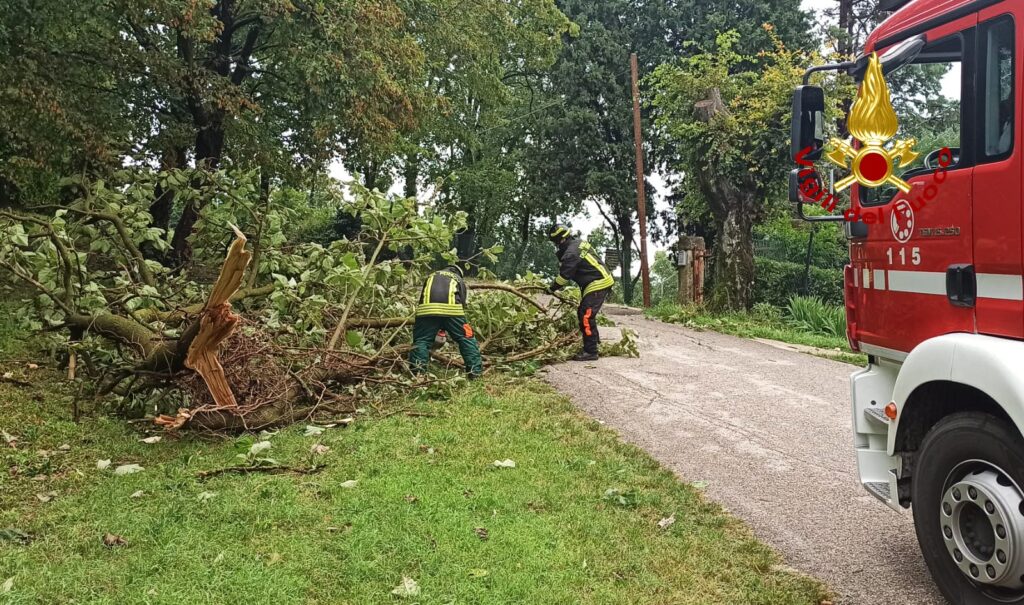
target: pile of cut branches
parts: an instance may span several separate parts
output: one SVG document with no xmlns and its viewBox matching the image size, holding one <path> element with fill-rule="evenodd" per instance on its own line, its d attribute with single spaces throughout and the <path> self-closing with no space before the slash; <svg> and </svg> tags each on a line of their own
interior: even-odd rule
<svg viewBox="0 0 1024 605">
<path fill-rule="evenodd" d="M 188 266 L 176 266 L 162 257 L 170 235 L 153 227 L 147 204 L 160 178 L 126 171 L 123 183 L 81 183 L 71 203 L 29 211 L 0 210 L 0 269 L 34 296 L 25 300 L 23 318 L 39 331 L 59 338 L 70 376 L 83 382 L 86 393 L 137 416 L 151 416 L 167 428 L 196 427 L 219 430 L 250 430 L 297 420 L 318 413 L 350 412 L 371 390 L 412 388 L 460 374 L 443 370 L 462 363 L 444 350 L 435 353 L 441 373 L 418 379 L 409 376 L 405 362 L 417 296 L 428 273 L 455 258 L 450 246 L 455 232 L 465 226 L 464 214 L 444 217 L 407 199 L 393 199 L 354 185 L 342 205 L 361 225 L 357 234 L 329 243 L 288 242 L 282 232 L 286 209 L 248 202 L 255 194 L 251 175 L 221 175 L 195 194 L 209 197 L 191 240 L 195 253 Z M 538 281 L 531 276 L 516 285 L 492 282 L 484 270 L 472 284 L 468 314 L 489 367 L 561 357 L 575 336 L 575 317 L 570 306 L 556 300 L 550 309 L 534 299 Z M 491 260 L 502 251 L 496 247 L 480 253 Z"/>
</svg>

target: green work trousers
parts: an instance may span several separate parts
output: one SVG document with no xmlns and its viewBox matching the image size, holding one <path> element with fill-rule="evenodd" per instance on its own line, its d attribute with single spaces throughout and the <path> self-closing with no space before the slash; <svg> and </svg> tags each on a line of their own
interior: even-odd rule
<svg viewBox="0 0 1024 605">
<path fill-rule="evenodd" d="M 439 331 L 443 330 L 447 333 L 448 337 L 457 343 L 467 371 L 470 376 L 477 377 L 483 373 L 482 360 L 478 344 L 469 325 L 464 316 L 436 316 L 427 315 L 416 317 L 413 332 L 413 347 L 409 358 L 414 374 L 426 370 L 430 355 L 430 350 Z"/>
</svg>

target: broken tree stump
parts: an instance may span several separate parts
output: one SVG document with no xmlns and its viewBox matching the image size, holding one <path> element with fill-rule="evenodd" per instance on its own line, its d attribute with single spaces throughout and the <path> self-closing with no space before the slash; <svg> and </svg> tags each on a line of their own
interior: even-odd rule
<svg viewBox="0 0 1024 605">
<path fill-rule="evenodd" d="M 220 344 L 231 335 L 240 319 L 231 309 L 230 297 L 240 288 L 246 269 L 253 255 L 245 250 L 246 236 L 232 224 L 236 238 L 229 249 L 219 275 L 201 315 L 199 331 L 189 348 L 185 363 L 186 367 L 195 371 L 203 378 L 217 406 L 222 407 L 237 407 L 237 403 L 218 357 Z"/>
</svg>

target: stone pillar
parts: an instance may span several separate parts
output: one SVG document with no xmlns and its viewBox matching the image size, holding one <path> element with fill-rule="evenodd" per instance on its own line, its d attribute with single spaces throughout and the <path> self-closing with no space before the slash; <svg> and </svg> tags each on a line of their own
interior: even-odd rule
<svg viewBox="0 0 1024 605">
<path fill-rule="evenodd" d="M 704 259 L 705 253 L 705 245 L 703 237 L 689 236 L 681 236 L 677 243 L 675 255 L 678 272 L 679 285 L 678 292 L 678 301 L 680 305 L 703 304 Z"/>
</svg>

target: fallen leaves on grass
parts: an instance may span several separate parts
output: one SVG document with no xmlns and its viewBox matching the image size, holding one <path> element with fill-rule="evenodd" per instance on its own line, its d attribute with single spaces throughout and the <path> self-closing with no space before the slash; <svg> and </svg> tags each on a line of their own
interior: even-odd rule
<svg viewBox="0 0 1024 605">
<path fill-rule="evenodd" d="M 474 528 L 474 533 L 478 536 L 481 541 L 485 541 L 489 539 L 489 533 L 487 529 L 482 527 Z"/>
<path fill-rule="evenodd" d="M 410 504 L 414 504 L 418 502 L 418 498 L 412 494 L 404 496 L 404 500 Z"/>
<path fill-rule="evenodd" d="M 97 470 L 105 470 L 110 466 L 112 461 L 109 459 L 102 459 L 97 461 L 96 466 Z"/>
<path fill-rule="evenodd" d="M 17 449 L 17 444 L 18 438 L 15 436 L 8 433 L 2 429 L 0 429 L 0 439 L 3 439 L 8 448 Z"/>
<path fill-rule="evenodd" d="M 150 444 L 154 444 L 160 442 L 162 438 L 161 436 L 153 436 L 145 438 L 139 440 L 143 443 Z"/>
<path fill-rule="evenodd" d="M 197 495 L 197 500 L 200 502 L 206 502 L 213 499 L 217 494 L 214 492 L 204 491 Z"/>
<path fill-rule="evenodd" d="M 141 490 L 137 490 L 139 491 L 133 492 L 129 497 L 135 499 L 143 497 L 145 494 L 145 492 Z"/>
<path fill-rule="evenodd" d="M 414 597 L 419 595 L 421 591 L 417 582 L 411 578 L 403 576 L 401 583 L 396 588 L 391 591 L 392 594 L 402 598 Z"/>
<path fill-rule="evenodd" d="M 55 491 L 47 491 L 49 492 L 37 493 L 36 497 L 40 502 L 45 503 L 49 502 L 59 494 Z"/>
<path fill-rule="evenodd" d="M 330 447 L 319 443 L 312 445 L 310 450 L 312 454 L 317 455 L 323 455 L 328 453 L 331 449 Z"/>
<path fill-rule="evenodd" d="M 484 569 L 471 569 L 468 574 L 470 578 L 480 578 L 485 577 L 489 574 L 488 570 Z"/>
<path fill-rule="evenodd" d="M 637 506 L 637 494 L 632 491 L 624 491 L 614 488 L 606 490 L 603 496 L 603 500 L 624 507 L 631 508 Z"/>
<path fill-rule="evenodd" d="M 32 536 L 22 530 L 15 528 L 0 528 L 0 540 L 15 542 L 25 545 L 29 544 L 32 540 Z"/>
<path fill-rule="evenodd" d="M 112 547 L 116 547 L 127 546 L 127 541 L 122 537 L 118 535 L 114 534 L 108 532 L 104 534 L 103 538 L 103 542 L 104 546 L 112 548 Z"/>
<path fill-rule="evenodd" d="M 348 480 L 341 483 L 340 487 L 348 489 L 354 488 L 358 485 L 358 481 L 356 480 Z"/>
<path fill-rule="evenodd" d="M 506 459 L 504 460 L 496 460 L 491 464 L 497 468 L 516 468 L 516 462 L 510 459 Z"/>
<path fill-rule="evenodd" d="M 143 467 L 137 464 L 127 464 L 125 465 L 121 465 L 115 468 L 114 473 L 115 476 L 120 476 L 132 474 L 143 471 L 144 469 Z"/>
<path fill-rule="evenodd" d="M 12 577 L 6 580 L 0 587 L 0 594 L 4 594 L 12 592 L 14 582 L 14 578 Z"/>
<path fill-rule="evenodd" d="M 271 448 L 273 444 L 269 441 L 260 441 L 253 444 L 249 449 L 248 455 L 253 456 L 258 454 Z"/>
<path fill-rule="evenodd" d="M 674 513 L 673 513 L 668 517 L 663 518 L 656 523 L 660 529 L 664 530 L 673 525 L 676 521 Z"/>
<path fill-rule="evenodd" d="M 303 434 L 303 436 L 307 437 L 312 436 L 319 436 L 326 430 L 322 427 L 311 425 L 307 425 Z"/>
<path fill-rule="evenodd" d="M 12 384 L 16 386 L 23 387 L 30 387 L 31 383 L 15 378 L 13 372 L 6 372 L 0 376 L 0 382 L 4 382 Z"/>
</svg>

